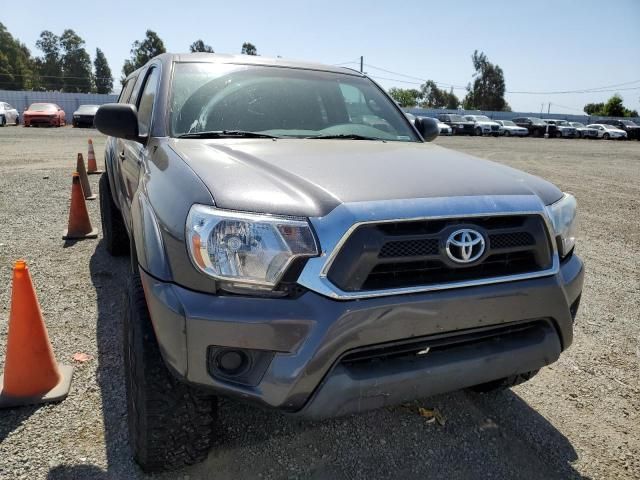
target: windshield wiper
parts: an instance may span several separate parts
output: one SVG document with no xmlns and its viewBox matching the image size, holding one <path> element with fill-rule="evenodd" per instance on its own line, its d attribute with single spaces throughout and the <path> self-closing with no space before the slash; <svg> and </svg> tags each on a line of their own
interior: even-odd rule
<svg viewBox="0 0 640 480">
<path fill-rule="evenodd" d="M 385 140 L 379 138 L 366 136 L 355 134 L 336 134 L 334 135 L 328 135 L 308 136 L 303 138 L 308 139 L 342 139 L 363 140 Z"/>
<path fill-rule="evenodd" d="M 255 132 L 239 130 L 219 130 L 217 131 L 207 131 L 186 133 L 178 136 L 177 138 L 269 138 L 274 139 L 279 137 L 267 134 Z"/>
</svg>

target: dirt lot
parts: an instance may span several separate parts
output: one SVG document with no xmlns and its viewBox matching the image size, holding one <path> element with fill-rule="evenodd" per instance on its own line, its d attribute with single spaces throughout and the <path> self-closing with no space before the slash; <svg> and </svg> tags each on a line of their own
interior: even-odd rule
<svg viewBox="0 0 640 480">
<path fill-rule="evenodd" d="M 437 139 L 437 143 L 542 175 L 578 197 L 580 212 L 580 239 L 578 250 L 587 265 L 586 283 L 573 346 L 554 364 L 529 383 L 500 394 L 483 395 L 461 392 L 426 399 L 411 408 L 397 408 L 312 424 L 228 401 L 221 408 L 221 442 L 204 464 L 158 478 L 312 478 L 316 479 L 389 478 L 547 478 L 640 478 L 640 347 L 640 142 L 451 137 Z M 105 138 L 93 130 L 0 128 L 0 358 L 5 358 L 12 261 L 23 256 L 28 261 L 58 361 L 72 364 L 72 354 L 83 351 L 94 358 L 86 363 L 77 363 L 70 397 L 60 404 L 0 411 L 0 479 L 122 479 L 145 478 L 130 459 L 127 442 L 121 350 L 121 299 L 127 260 L 109 258 L 100 239 L 67 244 L 60 239 L 67 220 L 70 185 L 77 152 L 86 152 L 87 137 L 93 137 L 100 162 Z M 417 405 L 437 409 L 447 421 L 429 423 L 415 412 Z M 94 227 L 100 225 L 97 201 L 88 204 Z M 92 188 L 97 191 L 97 176 L 91 177 Z"/>
</svg>

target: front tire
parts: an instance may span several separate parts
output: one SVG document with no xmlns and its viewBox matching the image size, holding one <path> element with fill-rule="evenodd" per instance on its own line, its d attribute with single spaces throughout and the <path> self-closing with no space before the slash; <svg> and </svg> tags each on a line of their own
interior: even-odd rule
<svg viewBox="0 0 640 480">
<path fill-rule="evenodd" d="M 205 460 L 213 443 L 214 426 L 217 410 L 217 399 L 178 381 L 168 370 L 162 358 L 149 315 L 141 281 L 138 273 L 132 273 L 129 281 L 125 306 L 124 331 L 124 356 L 129 435 L 129 440 L 135 460 L 145 472 L 157 472 L 177 469 Z"/>
<path fill-rule="evenodd" d="M 1 116 L 0 119 L 0 127 L 5 127 L 6 125 L 6 120 L 5 116 Z"/>
<path fill-rule="evenodd" d="M 475 136 L 481 136 L 483 135 L 482 130 L 481 128 L 477 127 L 475 130 Z"/>
<path fill-rule="evenodd" d="M 130 243 L 122 216 L 113 199 L 110 188 L 108 176 L 104 172 L 99 181 L 99 189 L 102 232 L 108 253 L 114 256 L 121 256 L 129 253 L 129 247 Z"/>
<path fill-rule="evenodd" d="M 471 387 L 471 390 L 482 393 L 505 390 L 528 381 L 536 375 L 539 371 L 539 369 L 496 380 Z"/>
<path fill-rule="evenodd" d="M 608 133 L 604 133 L 602 138 L 605 140 L 609 140 L 610 136 Z"/>
</svg>

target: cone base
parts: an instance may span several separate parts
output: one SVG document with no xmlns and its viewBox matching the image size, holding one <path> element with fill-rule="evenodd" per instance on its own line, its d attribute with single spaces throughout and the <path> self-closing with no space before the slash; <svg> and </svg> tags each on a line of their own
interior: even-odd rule
<svg viewBox="0 0 640 480">
<path fill-rule="evenodd" d="M 97 198 L 97 194 L 93 194 L 93 195 L 86 197 L 85 196 L 85 200 L 95 200 Z"/>
<path fill-rule="evenodd" d="M 104 172 L 101 170 L 97 170 L 95 171 L 88 171 L 87 174 L 90 175 L 101 174 Z"/>
<path fill-rule="evenodd" d="M 0 376 L 0 409 L 34 404 L 38 404 L 61 401 L 67 396 L 70 390 L 73 371 L 73 367 L 66 365 L 58 365 L 61 376 L 61 381 L 51 390 L 42 395 L 25 397 L 16 397 L 4 394 L 2 390 L 3 379 L 4 375 Z"/>
<path fill-rule="evenodd" d="M 64 230 L 62 239 L 66 240 L 72 240 L 89 239 L 93 239 L 97 238 L 98 234 L 98 230 L 94 228 L 92 231 L 87 234 L 83 235 L 77 235 L 69 234 L 67 229 Z"/>
</svg>

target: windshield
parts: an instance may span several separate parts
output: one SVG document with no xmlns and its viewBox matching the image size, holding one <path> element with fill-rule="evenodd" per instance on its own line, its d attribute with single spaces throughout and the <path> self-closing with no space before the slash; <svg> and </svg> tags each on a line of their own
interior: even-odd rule
<svg viewBox="0 0 640 480">
<path fill-rule="evenodd" d="M 478 115 L 480 116 L 475 116 L 475 120 L 478 121 L 492 121 L 489 117 L 482 115 Z"/>
<path fill-rule="evenodd" d="M 512 121 L 511 121 L 506 120 L 501 122 L 503 126 L 516 126 L 516 124 Z"/>
<path fill-rule="evenodd" d="M 546 125 L 546 122 L 539 118 L 531 117 L 530 120 L 531 120 L 533 124 L 538 125 Z"/>
<path fill-rule="evenodd" d="M 459 115 L 450 115 L 450 121 L 455 122 L 465 122 L 466 120 L 466 119 Z"/>
<path fill-rule="evenodd" d="M 36 111 L 54 111 L 57 109 L 56 108 L 53 104 L 35 103 L 36 104 L 32 104 L 29 108 L 29 110 Z"/>
<path fill-rule="evenodd" d="M 290 68 L 208 63 L 177 63 L 174 70 L 171 104 L 171 136 L 177 136 L 202 132 L 255 132 L 280 137 L 308 138 L 334 136 L 350 136 L 393 141 L 420 141 L 404 116 L 391 101 L 368 79 L 351 75 Z"/>
<path fill-rule="evenodd" d="M 621 120 L 621 124 L 622 123 L 626 126 L 628 126 L 633 127 L 638 126 L 635 122 L 628 120 Z"/>
<path fill-rule="evenodd" d="M 98 107 L 97 105 L 82 105 L 76 110 L 80 113 L 94 113 L 97 111 Z"/>
<path fill-rule="evenodd" d="M 569 126 L 569 123 L 567 121 L 561 120 L 555 120 L 555 124 L 561 126 Z"/>
<path fill-rule="evenodd" d="M 579 122 L 570 122 L 570 125 L 577 128 L 584 128 L 585 126 L 585 125 Z"/>
</svg>

